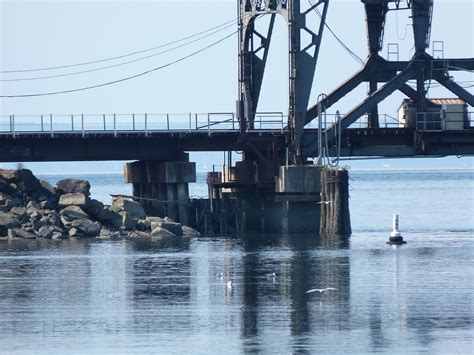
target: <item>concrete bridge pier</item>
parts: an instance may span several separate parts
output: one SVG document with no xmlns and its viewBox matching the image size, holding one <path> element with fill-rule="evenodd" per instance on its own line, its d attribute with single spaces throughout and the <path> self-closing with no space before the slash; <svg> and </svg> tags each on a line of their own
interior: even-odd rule
<svg viewBox="0 0 474 355">
<path fill-rule="evenodd" d="M 321 193 L 320 179 L 322 167 L 317 165 L 291 165 L 289 166 L 280 166 L 276 184 L 276 191 L 275 200 L 282 202 L 281 214 L 282 232 L 287 234 L 296 233 L 311 233 L 318 234 L 320 225 L 320 207 L 319 203 L 321 200 L 320 191 Z"/>
<path fill-rule="evenodd" d="M 196 181 L 196 168 L 195 163 L 191 163 L 187 161 L 134 161 L 136 162 L 126 163 L 124 169 L 124 173 L 125 183 L 133 183 L 133 195 L 142 205 L 148 215 L 158 216 L 163 217 L 167 216 L 175 221 L 188 225 L 191 223 L 191 213 L 189 199 L 189 188 L 188 183 Z M 187 154 L 185 154 L 185 160 L 187 160 Z"/>
<path fill-rule="evenodd" d="M 348 196 L 348 173 L 344 170 L 335 170 L 319 165 L 280 165 L 278 161 L 273 164 L 261 163 L 255 160 L 236 162 L 235 168 L 230 168 L 231 174 L 216 172 L 208 172 L 209 200 L 204 201 L 205 205 L 195 202 L 199 206 L 196 210 L 196 227 L 208 235 L 239 235 L 280 234 L 287 235 L 310 234 L 332 239 L 333 235 L 350 236 L 350 225 Z M 340 177 L 336 179 L 332 175 Z"/>
</svg>

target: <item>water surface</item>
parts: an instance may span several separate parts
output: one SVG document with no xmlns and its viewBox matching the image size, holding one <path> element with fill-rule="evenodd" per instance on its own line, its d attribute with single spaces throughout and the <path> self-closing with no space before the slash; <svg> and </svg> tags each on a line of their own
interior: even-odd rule
<svg viewBox="0 0 474 355">
<path fill-rule="evenodd" d="M 60 354 L 89 353 L 96 354 L 139 353 L 369 353 L 473 353 L 474 232 L 473 172 L 439 172 L 351 173 L 351 210 L 354 233 L 349 240 L 321 240 L 315 236 L 255 236 L 247 238 L 202 238 L 174 243 L 136 240 L 102 241 L 91 240 L 47 241 L 13 241 L 0 243 L 0 354 Z M 385 245 L 390 232 L 391 213 L 400 212 L 402 233 L 409 244 L 399 247 Z M 91 178 L 92 192 L 124 189 L 120 176 Z M 337 287 L 328 293 L 304 293 L 310 288 Z M 225 287 L 230 279 L 233 288 Z M 277 278 L 267 277 L 274 272 Z"/>
</svg>

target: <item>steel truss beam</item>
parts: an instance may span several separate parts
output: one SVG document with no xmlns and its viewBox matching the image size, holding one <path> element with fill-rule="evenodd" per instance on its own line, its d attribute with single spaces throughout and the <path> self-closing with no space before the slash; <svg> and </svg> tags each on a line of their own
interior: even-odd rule
<svg viewBox="0 0 474 355">
<path fill-rule="evenodd" d="M 288 23 L 289 37 L 289 103 L 288 126 L 290 130 L 290 138 L 289 142 L 292 163 L 301 163 L 301 138 L 303 134 L 306 114 L 321 42 L 329 0 L 319 0 L 312 3 L 305 11 L 301 11 L 300 0 L 240 0 L 239 15 L 240 20 L 239 31 L 239 89 L 238 114 L 242 133 L 253 127 L 254 116 L 257 109 L 273 27 L 275 14 L 281 14 Z M 255 21 L 258 17 L 268 14 L 272 16 L 266 37 L 255 30 Z M 320 21 L 311 21 L 308 15 L 313 12 L 318 12 Z M 302 40 L 302 35 L 309 38 L 309 42 L 305 43 Z M 256 46 L 255 41 L 260 39 L 260 44 Z"/>
<path fill-rule="evenodd" d="M 254 125 L 254 118 L 257 107 L 261 89 L 272 34 L 274 25 L 275 14 L 271 14 L 271 18 L 268 27 L 266 36 L 259 33 L 255 27 L 255 22 L 258 17 L 263 15 L 254 7 L 249 11 L 245 11 L 240 15 L 239 34 L 240 41 L 239 60 L 239 86 L 240 100 L 243 104 L 243 111 L 240 118 L 241 131 L 244 132 L 248 129 L 252 129 Z"/>
<path fill-rule="evenodd" d="M 327 98 L 321 101 L 322 105 L 327 109 L 335 104 L 346 95 L 353 90 L 363 82 L 369 82 L 375 75 L 377 78 L 377 82 L 382 83 L 386 82 L 394 77 L 398 71 L 400 71 L 407 67 L 412 62 L 408 61 L 390 62 L 377 55 L 370 57 L 364 67 L 337 88 L 327 95 Z M 434 79 L 444 85 L 441 81 L 445 82 L 449 79 L 446 68 L 451 68 L 455 71 L 460 70 L 472 70 L 469 68 L 474 68 L 474 58 L 470 59 L 433 59 L 428 56 L 428 58 L 413 59 L 413 62 L 418 63 L 419 66 L 424 69 L 424 74 L 425 80 L 430 80 Z M 398 89 L 414 101 L 418 99 L 417 92 L 404 82 Z M 318 117 L 317 103 L 309 108 L 306 115 L 305 124 L 307 124 Z M 456 84 L 461 90 L 457 89 L 457 92 L 448 89 L 457 95 L 458 92 L 468 92 Z M 464 97 L 458 96 L 472 105 L 464 94 Z M 431 102 L 425 98 L 425 102 L 426 106 L 430 106 Z M 456 62 L 456 67 L 452 64 Z"/>
<path fill-rule="evenodd" d="M 385 0 L 363 0 L 365 7 L 367 18 L 368 41 L 369 55 L 364 67 L 326 97 L 321 103 L 326 110 L 362 83 L 366 82 L 370 83 L 370 90 L 367 98 L 351 110 L 342 120 L 340 126 L 345 129 L 362 116 L 369 112 L 369 128 L 378 128 L 378 122 L 377 105 L 395 91 L 399 90 L 416 102 L 418 111 L 423 113 L 432 103 L 426 98 L 425 81 L 434 79 L 453 93 L 473 106 L 474 96 L 453 81 L 448 74 L 448 70 L 474 70 L 474 58 L 454 59 L 435 59 L 424 52 L 428 45 L 431 23 L 433 0 L 421 0 L 407 3 L 410 9 L 411 7 L 414 26 L 414 37 L 416 52 L 411 61 L 387 61 L 379 56 L 382 40 L 384 23 L 389 1 Z M 318 116 L 318 105 L 314 105 L 307 112 L 305 121 L 306 125 Z M 334 136 L 334 129 L 339 128 L 334 125 L 327 130 L 328 141 Z M 413 79 L 417 79 L 417 90 L 412 89 L 406 82 Z M 378 88 L 376 83 L 385 83 L 382 87 Z"/>
</svg>

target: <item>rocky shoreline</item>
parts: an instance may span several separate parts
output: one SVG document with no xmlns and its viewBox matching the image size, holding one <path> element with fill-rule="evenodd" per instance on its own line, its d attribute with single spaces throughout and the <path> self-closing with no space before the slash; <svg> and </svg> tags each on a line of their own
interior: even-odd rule
<svg viewBox="0 0 474 355">
<path fill-rule="evenodd" d="M 111 205 L 105 205 L 100 201 L 90 198 L 90 184 L 87 180 L 67 179 L 59 180 L 54 187 L 46 181 L 37 179 L 30 170 L 26 169 L 9 170 L 0 168 L 0 240 L 23 239 L 48 239 L 59 240 L 71 238 L 98 238 L 102 239 L 121 238 L 149 238 L 154 239 L 199 237 L 200 233 L 192 228 L 173 221 L 167 217 L 146 216 L 145 212 L 140 204 L 132 200 L 121 197 L 113 197 Z"/>
</svg>

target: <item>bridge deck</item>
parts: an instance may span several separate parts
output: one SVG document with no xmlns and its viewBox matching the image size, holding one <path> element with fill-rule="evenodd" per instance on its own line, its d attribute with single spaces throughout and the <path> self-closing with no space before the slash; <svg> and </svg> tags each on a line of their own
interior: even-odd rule
<svg viewBox="0 0 474 355">
<path fill-rule="evenodd" d="M 284 147 L 288 132 L 285 127 L 285 117 L 280 113 L 265 113 L 258 116 L 253 129 L 242 135 L 238 132 L 238 123 L 233 113 L 220 114 L 186 115 L 184 120 L 173 121 L 169 115 L 159 115 L 160 120 L 154 120 L 152 115 L 136 116 L 127 114 L 127 120 L 119 120 L 117 115 L 96 115 L 94 123 L 85 115 L 62 115 L 60 120 L 55 116 L 8 117 L 8 121 L 0 120 L 0 161 L 7 162 L 34 161 L 89 161 L 112 160 L 155 160 L 166 159 L 180 151 L 239 151 L 251 148 L 264 151 L 270 146 Z M 474 155 L 474 128 L 469 128 L 455 131 L 431 130 L 416 130 L 412 128 L 402 128 L 386 123 L 385 127 L 376 129 L 366 128 L 348 128 L 341 135 L 341 156 L 351 157 L 370 156 L 403 157 L 422 155 Z M 317 155 L 317 129 L 306 128 L 302 143 L 304 154 L 309 157 Z"/>
</svg>

